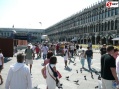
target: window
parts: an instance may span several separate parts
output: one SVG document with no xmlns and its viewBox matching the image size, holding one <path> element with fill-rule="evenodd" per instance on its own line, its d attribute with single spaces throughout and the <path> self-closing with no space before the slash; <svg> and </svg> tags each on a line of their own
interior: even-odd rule
<svg viewBox="0 0 119 89">
<path fill-rule="evenodd" d="M 117 20 L 115 20 L 115 31 L 117 28 Z"/>
<path fill-rule="evenodd" d="M 103 12 L 103 18 L 105 18 L 105 12 Z"/>
<path fill-rule="evenodd" d="M 112 22 L 111 20 L 111 30 L 113 30 L 114 24 L 113 20 Z"/>
<path fill-rule="evenodd" d="M 108 17 L 112 16 L 111 15 L 111 10 L 109 10 L 108 13 Z"/>
<path fill-rule="evenodd" d="M 100 19 L 102 19 L 102 13 L 100 13 Z"/>
<path fill-rule="evenodd" d="M 108 24 L 107 29 L 110 30 L 110 22 L 108 22 Z"/>
<path fill-rule="evenodd" d="M 101 26 L 101 31 L 103 31 L 103 23 Z"/>
<path fill-rule="evenodd" d="M 118 10 L 119 12 L 118 8 L 115 8 L 115 15 L 118 15 Z"/>
<path fill-rule="evenodd" d="M 113 10 L 112 8 L 111 12 L 111 16 L 113 16 L 114 15 Z"/>
<path fill-rule="evenodd" d="M 106 13 L 105 17 L 108 17 L 108 11 L 104 12 Z"/>
<path fill-rule="evenodd" d="M 113 15 L 115 15 L 115 9 L 111 10 L 113 11 Z"/>
</svg>

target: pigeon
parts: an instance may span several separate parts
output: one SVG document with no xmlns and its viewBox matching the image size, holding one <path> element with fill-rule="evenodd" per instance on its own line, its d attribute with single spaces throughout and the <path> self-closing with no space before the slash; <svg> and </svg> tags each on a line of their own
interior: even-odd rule
<svg viewBox="0 0 119 89">
<path fill-rule="evenodd" d="M 97 86 L 96 86 L 95 89 L 99 87 Z"/>
<path fill-rule="evenodd" d="M 80 80 L 77 80 L 73 82 L 77 83 L 80 82 L 78 81 Z"/>
<path fill-rule="evenodd" d="M 72 64 L 75 66 L 76 66 L 76 63 Z"/>
<path fill-rule="evenodd" d="M 68 78 L 69 78 L 69 76 L 65 77 Z"/>
<path fill-rule="evenodd" d="M 92 79 L 94 79 L 93 74 L 92 77 L 91 75 Z"/>
<path fill-rule="evenodd" d="M 101 80 L 101 76 L 99 74 L 98 79 L 99 80 Z"/>
<path fill-rule="evenodd" d="M 80 70 L 81 74 L 82 72 L 82 67 Z"/>
<path fill-rule="evenodd" d="M 95 74 L 98 75 L 98 72 L 96 71 L 95 70 Z"/>
<path fill-rule="evenodd" d="M 91 78 L 94 79 L 92 72 L 91 73 Z"/>
<path fill-rule="evenodd" d="M 87 76 L 84 76 L 85 80 L 87 80 L 86 77 Z"/>
<path fill-rule="evenodd" d="M 69 81 L 69 76 L 67 76 L 66 79 L 67 80 Z"/>
<path fill-rule="evenodd" d="M 75 71 L 78 73 L 78 70 Z"/>
<path fill-rule="evenodd" d="M 57 88 L 59 89 L 63 89 L 62 85 L 64 84 L 59 84 L 61 85 Z"/>
</svg>

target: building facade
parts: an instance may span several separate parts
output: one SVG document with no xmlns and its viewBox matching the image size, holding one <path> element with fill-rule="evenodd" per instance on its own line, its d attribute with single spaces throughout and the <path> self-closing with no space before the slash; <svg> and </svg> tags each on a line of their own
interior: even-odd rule
<svg viewBox="0 0 119 89">
<path fill-rule="evenodd" d="M 91 40 L 92 44 L 116 44 L 119 42 L 115 42 L 111 40 L 111 39 L 119 36 L 119 7 L 115 8 L 107 8 L 106 5 L 106 0 L 99 2 L 94 4 L 75 14 L 59 22 L 52 26 L 48 27 L 45 31 L 45 32 L 49 37 L 51 41 L 70 41 L 74 38 L 77 38 L 77 42 L 81 44 L 87 44 L 89 40 L 90 42 Z"/>
<path fill-rule="evenodd" d="M 40 43 L 41 39 L 41 37 L 44 33 L 45 35 L 44 30 L 45 29 L 32 29 L 18 28 L 0 28 L 0 37 L 9 38 L 20 39 L 27 40 L 33 42 L 39 41 Z"/>
</svg>

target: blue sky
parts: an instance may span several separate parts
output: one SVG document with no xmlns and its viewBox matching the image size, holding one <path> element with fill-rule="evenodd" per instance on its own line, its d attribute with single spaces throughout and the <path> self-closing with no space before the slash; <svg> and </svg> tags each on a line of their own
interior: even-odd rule
<svg viewBox="0 0 119 89">
<path fill-rule="evenodd" d="M 102 0 L 0 0 L 0 27 L 5 27 L 10 28 L 14 25 L 15 28 L 35 28 L 44 29 L 70 16 L 78 12 L 84 8 L 90 6 L 90 5 Z M 42 26 L 40 23 L 38 22 L 42 22 Z"/>
</svg>

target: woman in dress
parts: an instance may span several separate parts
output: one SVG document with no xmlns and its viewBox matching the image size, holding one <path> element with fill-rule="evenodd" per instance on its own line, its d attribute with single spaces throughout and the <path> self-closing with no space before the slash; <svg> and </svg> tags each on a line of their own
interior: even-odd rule
<svg viewBox="0 0 119 89">
<path fill-rule="evenodd" d="M 50 59 L 49 63 L 42 69 L 42 74 L 43 76 L 46 80 L 47 85 L 47 89 L 56 89 L 56 78 L 59 76 L 55 74 L 57 74 L 56 68 L 57 58 L 53 56 L 50 58 Z M 44 70 L 46 70 L 46 76 L 44 73 L 43 74 Z"/>
<path fill-rule="evenodd" d="M 0 85 L 3 84 L 3 79 L 1 74 L 2 68 L 3 70 L 4 61 L 2 51 L 0 48 L 0 81 L 1 79 Z"/>
<path fill-rule="evenodd" d="M 69 51 L 66 45 L 65 46 L 63 53 L 64 51 L 64 57 L 65 69 L 67 66 L 67 62 L 69 55 Z"/>
</svg>

